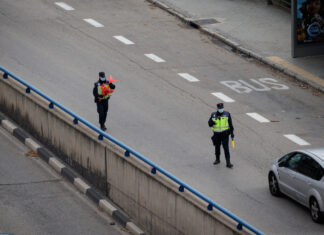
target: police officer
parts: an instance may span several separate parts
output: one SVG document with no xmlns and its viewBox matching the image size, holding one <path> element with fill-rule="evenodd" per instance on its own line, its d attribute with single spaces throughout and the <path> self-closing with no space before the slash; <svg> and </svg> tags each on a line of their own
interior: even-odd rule
<svg viewBox="0 0 324 235">
<path fill-rule="evenodd" d="M 211 138 L 215 147 L 215 151 L 216 159 L 214 163 L 213 164 L 215 165 L 220 163 L 220 148 L 221 144 L 223 145 L 224 153 L 225 153 L 226 165 L 228 168 L 232 168 L 233 166 L 230 161 L 229 144 L 229 135 L 231 135 L 231 138 L 234 139 L 234 130 L 230 113 L 226 111 L 224 111 L 224 105 L 223 103 L 219 103 L 218 105 L 217 103 L 217 112 L 213 112 L 208 122 L 209 126 L 212 130 L 214 134 Z"/>
<path fill-rule="evenodd" d="M 101 130 L 105 131 L 107 129 L 105 125 L 106 120 L 108 111 L 108 103 L 109 99 L 115 88 L 115 85 L 107 80 L 104 72 L 99 72 L 99 80 L 94 84 L 93 93 L 93 94 L 95 98 L 95 102 L 97 105 L 97 111 L 99 115 L 99 121 Z"/>
</svg>

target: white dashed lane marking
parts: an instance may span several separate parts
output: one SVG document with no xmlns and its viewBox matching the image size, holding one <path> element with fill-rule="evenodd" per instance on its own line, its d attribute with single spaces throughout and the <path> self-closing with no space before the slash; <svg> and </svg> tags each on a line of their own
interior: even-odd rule
<svg viewBox="0 0 324 235">
<path fill-rule="evenodd" d="M 95 27 L 103 27 L 105 26 L 100 23 L 90 18 L 89 19 L 85 19 L 83 20 L 90 24 L 94 26 Z"/>
<path fill-rule="evenodd" d="M 310 145 L 310 143 L 308 143 L 308 142 L 293 134 L 285 134 L 287 135 L 283 135 L 287 138 L 293 142 L 294 142 L 299 145 L 303 146 L 308 145 Z"/>
<path fill-rule="evenodd" d="M 132 45 L 135 43 L 122 36 L 114 36 L 114 38 L 118 40 L 127 45 Z"/>
<path fill-rule="evenodd" d="M 65 10 L 70 11 L 74 10 L 74 8 L 63 2 L 55 2 L 55 4 L 59 6 Z"/>
<path fill-rule="evenodd" d="M 191 75 L 187 73 L 179 73 L 177 74 L 190 82 L 198 82 L 199 80 Z"/>
<path fill-rule="evenodd" d="M 234 102 L 236 101 L 231 98 L 227 96 L 222 93 L 218 92 L 213 92 L 215 93 L 210 93 L 213 95 L 225 102 L 230 102 L 228 103 L 232 102 Z"/>
<path fill-rule="evenodd" d="M 158 63 L 164 62 L 166 61 L 162 59 L 154 54 L 145 54 L 145 56 L 149 58 Z"/>
<path fill-rule="evenodd" d="M 247 115 L 253 118 L 261 123 L 265 123 L 270 122 L 270 121 L 259 114 L 257 113 L 246 113 Z"/>
</svg>

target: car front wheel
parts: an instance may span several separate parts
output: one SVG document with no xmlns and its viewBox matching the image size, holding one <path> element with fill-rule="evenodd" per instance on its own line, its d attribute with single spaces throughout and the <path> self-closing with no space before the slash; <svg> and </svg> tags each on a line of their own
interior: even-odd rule
<svg viewBox="0 0 324 235">
<path fill-rule="evenodd" d="M 311 198 L 310 203 L 310 213 L 313 221 L 317 223 L 319 223 L 323 221 L 323 214 L 320 210 L 320 209 L 319 205 L 316 199 L 315 198 Z"/>
<path fill-rule="evenodd" d="M 274 196 L 280 196 L 281 194 L 278 183 L 277 179 L 274 173 L 272 172 L 270 172 L 268 176 L 269 187 L 270 193 Z"/>
</svg>

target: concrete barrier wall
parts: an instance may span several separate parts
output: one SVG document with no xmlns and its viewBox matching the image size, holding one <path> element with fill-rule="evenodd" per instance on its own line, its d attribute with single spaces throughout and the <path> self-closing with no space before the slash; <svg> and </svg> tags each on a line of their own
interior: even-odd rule
<svg viewBox="0 0 324 235">
<path fill-rule="evenodd" d="M 207 203 L 188 192 L 178 192 L 178 185 L 160 173 L 152 175 L 148 166 L 132 155 L 128 158 L 124 158 L 124 150 L 107 140 L 99 141 L 97 133 L 81 123 L 74 125 L 73 118 L 57 108 L 49 109 L 49 102 L 32 92 L 28 94 L 24 93 L 26 88 L 11 78 L 7 79 L 0 78 L 0 110 L 6 114 L 58 155 L 61 159 L 70 165 L 84 177 L 102 191 L 115 203 L 120 207 L 149 234 L 159 235 L 172 234 L 195 234 L 199 235 L 226 234 L 249 234 L 246 230 L 239 232 L 236 228 L 236 223 L 216 209 L 210 212 L 206 209 Z"/>
</svg>

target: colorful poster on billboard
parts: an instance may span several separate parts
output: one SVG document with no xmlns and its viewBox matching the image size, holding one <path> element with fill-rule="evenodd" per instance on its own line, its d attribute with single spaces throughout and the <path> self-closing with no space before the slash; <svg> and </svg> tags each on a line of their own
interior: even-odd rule
<svg viewBox="0 0 324 235">
<path fill-rule="evenodd" d="M 297 27 L 296 31 L 297 35 L 297 44 L 307 44 L 320 42 L 324 42 L 324 0 L 297 0 L 296 9 Z"/>
</svg>

